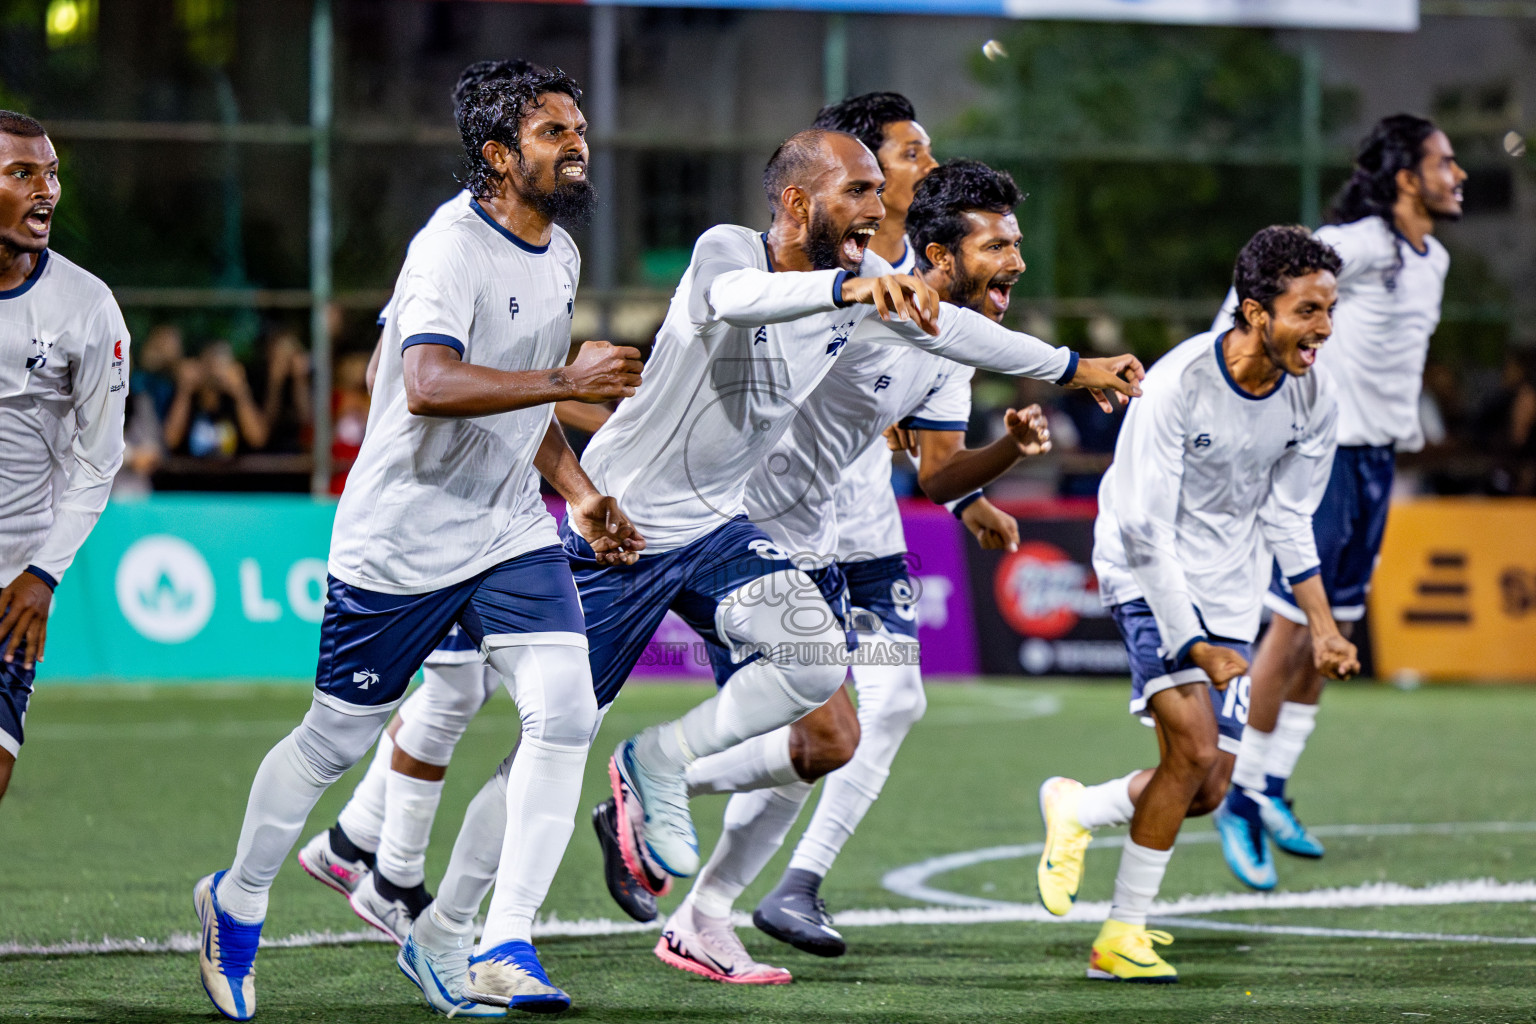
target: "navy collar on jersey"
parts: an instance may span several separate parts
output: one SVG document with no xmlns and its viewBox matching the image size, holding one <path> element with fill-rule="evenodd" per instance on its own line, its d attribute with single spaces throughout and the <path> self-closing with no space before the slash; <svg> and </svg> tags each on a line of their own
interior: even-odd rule
<svg viewBox="0 0 1536 1024">
<path fill-rule="evenodd" d="M 1426 233 L 1424 248 L 1421 250 L 1415 247 L 1410 240 L 1405 237 L 1394 224 L 1390 226 L 1391 233 L 1407 245 L 1410 250 L 1420 257 L 1424 257 L 1428 255 L 1430 250 L 1428 240 L 1430 236 Z"/>
<path fill-rule="evenodd" d="M 776 269 L 769 245 L 769 238 L 767 232 L 761 232 L 760 237 L 763 245 L 765 256 L 768 266 L 769 272 L 776 272 Z"/>
<path fill-rule="evenodd" d="M 1216 361 L 1226 382 L 1233 391 L 1245 399 L 1257 401 L 1271 397 L 1280 390 L 1289 374 L 1283 371 L 1280 379 L 1272 389 L 1264 394 L 1256 395 L 1245 390 L 1238 385 L 1231 375 L 1224 358 L 1223 342 L 1226 336 L 1231 331 L 1224 331 L 1217 335 L 1215 342 L 1215 355 Z"/>
<path fill-rule="evenodd" d="M 536 246 L 527 242 L 508 230 L 489 215 L 479 203 L 477 199 L 472 198 L 470 204 L 473 211 L 495 230 L 522 250 L 534 255 L 541 255 L 546 253 L 550 247 L 549 242 L 542 246 Z"/>
<path fill-rule="evenodd" d="M 33 287 L 41 277 L 47 264 L 49 256 L 49 250 L 45 249 L 40 254 L 37 262 L 33 270 L 22 284 L 13 289 L 0 291 L 0 301 L 20 297 Z"/>
<path fill-rule="evenodd" d="M 910 252 L 910 241 L 904 234 L 903 241 L 903 250 L 901 256 L 891 264 L 894 268 L 907 259 Z M 916 265 L 914 259 L 913 271 Z"/>
</svg>

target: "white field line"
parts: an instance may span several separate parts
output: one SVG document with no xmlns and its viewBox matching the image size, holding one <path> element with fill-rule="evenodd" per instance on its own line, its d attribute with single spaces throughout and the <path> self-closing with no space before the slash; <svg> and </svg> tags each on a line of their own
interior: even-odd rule
<svg viewBox="0 0 1536 1024">
<path fill-rule="evenodd" d="M 1504 883 L 1486 879 L 1443 883 L 1420 889 L 1388 883 L 1304 892 L 1197 895 L 1154 904 L 1152 915 L 1177 926 L 1237 932 L 1332 937 L 1498 944 L 1536 945 L 1536 938 L 1340 929 L 1203 921 L 1185 915 L 1259 909 L 1288 910 L 1536 902 L 1536 882 Z M 1108 902 L 1078 903 L 1066 918 L 1054 918 L 1041 907 L 1019 904 L 983 908 L 929 907 L 841 911 L 834 918 L 840 928 L 906 925 L 968 925 L 991 923 L 1099 922 L 1108 911 Z M 198 935 L 178 932 L 165 941 L 105 938 L 99 942 L 74 942 L 51 945 L 0 944 L 0 957 L 85 955 L 130 952 L 153 953 L 189 953 L 198 949 Z M 598 919 L 563 920 L 551 917 L 535 923 L 535 937 L 584 937 L 655 932 L 661 922 L 646 924 Z M 313 932 L 262 941 L 263 947 L 296 948 L 388 941 L 379 931 Z M 750 928 L 750 916 L 738 912 L 733 922 L 739 928 Z"/>
<path fill-rule="evenodd" d="M 929 885 L 928 880 L 934 876 L 982 863 L 1038 856 L 1043 851 L 1043 843 L 1035 842 L 965 851 L 932 858 L 889 871 L 882 879 L 883 887 L 898 895 L 920 902 L 945 906 L 999 910 L 1042 909 L 1035 906 L 952 892 Z M 1536 822 L 1474 822 L 1470 823 L 1404 823 L 1323 825 L 1310 830 L 1322 838 L 1349 838 L 1421 835 L 1496 834 L 1536 833 Z M 1219 843 L 1219 836 L 1215 831 L 1184 832 L 1178 839 L 1178 846 Z M 1117 848 L 1124 846 L 1125 835 L 1095 838 L 1094 847 Z"/>
</svg>

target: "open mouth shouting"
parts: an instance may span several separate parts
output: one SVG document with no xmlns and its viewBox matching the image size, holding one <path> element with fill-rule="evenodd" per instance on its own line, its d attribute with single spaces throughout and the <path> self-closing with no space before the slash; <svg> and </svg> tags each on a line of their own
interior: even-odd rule
<svg viewBox="0 0 1536 1024">
<path fill-rule="evenodd" d="M 1298 343 L 1298 358 L 1304 367 L 1310 367 L 1314 365 L 1319 351 L 1324 343 L 1324 338 L 1311 337 Z"/>
<path fill-rule="evenodd" d="M 587 181 L 587 175 L 586 161 L 577 158 L 573 158 L 561 162 L 556 168 L 556 176 L 559 181 L 566 182 Z"/>
<path fill-rule="evenodd" d="M 862 263 L 866 249 L 877 231 L 878 224 L 864 224 L 850 228 L 840 244 L 841 255 L 846 265 L 856 267 Z"/>
<path fill-rule="evenodd" d="M 992 279 L 986 290 L 986 301 L 989 308 L 987 312 L 994 312 L 998 318 L 1007 312 L 1010 302 L 1011 290 L 1018 280 L 1020 275 L 1000 275 Z"/>
<path fill-rule="evenodd" d="M 44 202 L 34 205 L 22 221 L 34 237 L 41 239 L 45 239 L 49 236 L 53 211 L 53 204 Z"/>
</svg>

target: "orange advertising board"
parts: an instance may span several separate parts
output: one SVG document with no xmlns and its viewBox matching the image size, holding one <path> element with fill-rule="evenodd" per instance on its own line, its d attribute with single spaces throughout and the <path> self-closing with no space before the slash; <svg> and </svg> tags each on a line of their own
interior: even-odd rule
<svg viewBox="0 0 1536 1024">
<path fill-rule="evenodd" d="M 1369 602 L 1377 674 L 1383 678 L 1414 674 L 1429 679 L 1536 681 L 1536 499 L 1436 498 L 1396 504 L 1392 508 Z"/>
</svg>

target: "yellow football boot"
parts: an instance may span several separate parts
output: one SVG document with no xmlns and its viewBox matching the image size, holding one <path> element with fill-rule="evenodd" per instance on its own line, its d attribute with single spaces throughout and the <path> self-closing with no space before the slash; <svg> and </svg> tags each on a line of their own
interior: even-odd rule
<svg viewBox="0 0 1536 1024">
<path fill-rule="evenodd" d="M 1077 805 L 1084 788 L 1078 781 L 1062 777 L 1052 777 L 1042 784 L 1039 793 L 1040 810 L 1046 830 L 1046 839 L 1037 870 L 1037 884 L 1040 901 L 1051 914 L 1059 916 L 1067 914 L 1076 900 L 1084 869 L 1084 859 L 1092 834 L 1077 821 Z"/>
<path fill-rule="evenodd" d="M 1093 944 L 1087 974 L 1088 979 L 1148 983 L 1175 983 L 1178 979 L 1176 969 L 1165 961 L 1153 948 L 1153 944 L 1168 945 L 1174 940 L 1168 932 L 1147 930 L 1144 925 L 1133 925 L 1110 919 L 1105 922 Z"/>
</svg>

